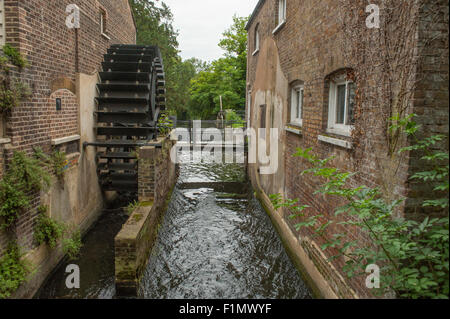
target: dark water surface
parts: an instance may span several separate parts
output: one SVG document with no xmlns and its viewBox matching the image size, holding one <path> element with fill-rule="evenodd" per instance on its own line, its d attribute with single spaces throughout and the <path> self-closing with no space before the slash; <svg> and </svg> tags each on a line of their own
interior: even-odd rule
<svg viewBox="0 0 450 319">
<path fill-rule="evenodd" d="M 250 190 L 246 181 L 243 166 L 236 164 L 211 164 L 202 163 L 181 165 L 179 183 L 174 191 L 169 206 L 159 230 L 159 236 L 151 255 L 150 260 L 143 279 L 140 297 L 154 299 L 177 298 L 271 298 L 294 299 L 311 298 L 311 294 L 286 253 L 279 237 L 265 212 Z M 65 287 L 65 268 L 68 263 L 63 263 L 49 279 L 38 294 L 38 298 L 113 298 L 115 294 L 114 283 L 114 253 L 113 240 L 127 216 L 120 209 L 113 209 L 106 212 L 90 233 L 85 237 L 82 255 L 79 261 L 73 262 L 81 267 L 81 290 L 71 291 Z M 209 186 L 218 182 L 239 182 L 243 184 L 230 184 L 234 189 L 226 188 L 227 193 L 214 191 L 217 187 Z M 193 185 L 198 188 L 189 189 Z"/>
</svg>

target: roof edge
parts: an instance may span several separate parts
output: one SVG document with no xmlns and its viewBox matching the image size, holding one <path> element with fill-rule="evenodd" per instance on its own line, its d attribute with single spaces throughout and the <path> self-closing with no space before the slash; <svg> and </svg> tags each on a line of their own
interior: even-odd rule
<svg viewBox="0 0 450 319">
<path fill-rule="evenodd" d="M 265 2 L 265 0 L 259 0 L 259 1 L 254 10 L 250 18 L 245 27 L 246 30 L 248 31 L 250 28 L 256 16 L 259 12 L 259 11 Z"/>
</svg>

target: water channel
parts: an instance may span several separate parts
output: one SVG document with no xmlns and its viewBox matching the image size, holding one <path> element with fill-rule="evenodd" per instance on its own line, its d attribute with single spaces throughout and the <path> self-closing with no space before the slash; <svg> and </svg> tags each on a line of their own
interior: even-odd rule
<svg viewBox="0 0 450 319">
<path fill-rule="evenodd" d="M 238 164 L 189 163 L 180 166 L 180 176 L 159 230 L 159 236 L 151 255 L 143 280 L 139 297 L 152 299 L 181 298 L 201 299 L 218 298 L 230 299 L 239 298 L 298 299 L 313 298 L 311 293 L 286 253 L 281 241 L 269 218 L 253 194 L 246 180 L 243 166 Z M 81 288 L 73 290 L 66 289 L 65 282 L 67 261 L 63 261 L 50 276 L 37 294 L 36 298 L 115 298 L 114 277 L 114 238 L 127 218 L 122 207 L 127 204 L 122 201 L 118 201 L 103 213 L 102 217 L 83 240 L 83 247 L 80 259 L 74 262 L 80 266 L 81 278 Z M 191 155 L 187 152 L 183 157 Z"/>
</svg>

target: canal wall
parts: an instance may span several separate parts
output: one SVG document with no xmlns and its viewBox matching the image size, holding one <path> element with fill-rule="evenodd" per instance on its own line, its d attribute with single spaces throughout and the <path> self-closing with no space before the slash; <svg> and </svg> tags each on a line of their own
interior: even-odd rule
<svg viewBox="0 0 450 319">
<path fill-rule="evenodd" d="M 317 298 L 334 299 L 357 299 L 361 297 L 358 294 L 348 283 L 324 253 L 315 241 L 306 236 L 302 236 L 292 228 L 289 218 L 282 209 L 277 210 L 273 206 L 268 194 L 264 191 L 258 171 L 258 165 L 249 165 L 248 172 L 257 197 L 269 216 L 273 224 L 277 230 L 282 240 L 288 254 L 294 263 L 304 279 L 308 284 Z"/>
<path fill-rule="evenodd" d="M 138 193 L 139 203 L 115 239 L 115 273 L 116 297 L 132 297 L 138 295 L 139 287 L 157 235 L 160 223 L 178 176 L 178 166 L 170 159 L 170 151 L 176 142 L 166 138 L 160 138 L 157 142 L 161 144 L 161 148 L 152 147 L 141 147 L 138 153 L 138 176 L 139 188 Z"/>
</svg>

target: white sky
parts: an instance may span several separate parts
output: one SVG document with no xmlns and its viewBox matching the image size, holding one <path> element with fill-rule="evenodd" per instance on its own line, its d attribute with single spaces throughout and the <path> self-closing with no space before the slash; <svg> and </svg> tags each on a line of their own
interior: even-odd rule
<svg viewBox="0 0 450 319">
<path fill-rule="evenodd" d="M 222 34 L 232 23 L 232 18 L 234 14 L 241 16 L 247 16 L 251 14 L 259 0 L 163 0 L 170 8 L 174 16 L 174 27 L 180 32 L 178 37 L 180 53 L 183 59 L 195 57 L 205 61 L 210 61 L 218 58 L 222 56 L 223 52 L 218 46 Z"/>
</svg>

